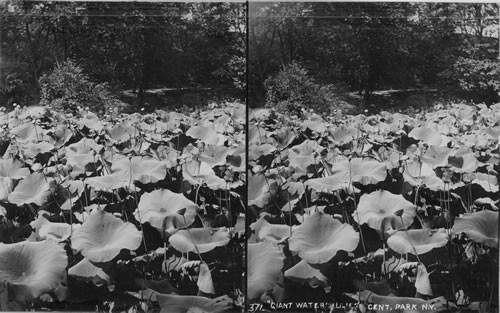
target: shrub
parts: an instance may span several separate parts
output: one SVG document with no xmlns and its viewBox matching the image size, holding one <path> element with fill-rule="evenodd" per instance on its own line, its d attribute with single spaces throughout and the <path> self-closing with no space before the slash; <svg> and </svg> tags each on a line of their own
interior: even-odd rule
<svg viewBox="0 0 500 313">
<path fill-rule="evenodd" d="M 80 67 L 71 61 L 67 61 L 55 67 L 51 73 L 43 75 L 39 80 L 41 91 L 41 97 L 40 104 L 48 106 L 53 110 L 64 111 L 77 112 L 79 106 L 86 107 L 93 111 L 98 111 L 112 107 L 119 102 L 110 93 L 106 84 L 99 84 L 93 83 Z"/>
<path fill-rule="evenodd" d="M 266 106 L 275 108 L 280 112 L 286 114 L 296 114 L 300 116 L 303 110 L 307 110 L 312 109 L 318 113 L 329 113 L 333 110 L 346 105 L 342 98 L 343 89 L 331 84 L 327 85 L 323 85 L 316 83 L 313 77 L 300 64 L 293 62 L 284 67 L 273 77 L 268 78 L 265 82 L 266 96 Z"/>
</svg>

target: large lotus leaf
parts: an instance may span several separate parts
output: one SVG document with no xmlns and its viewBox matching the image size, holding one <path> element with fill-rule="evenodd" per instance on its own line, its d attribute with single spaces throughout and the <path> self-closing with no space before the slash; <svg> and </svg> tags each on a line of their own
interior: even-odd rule
<svg viewBox="0 0 500 313">
<path fill-rule="evenodd" d="M 74 231 L 72 238 L 72 248 L 81 252 L 83 256 L 94 262 L 106 262 L 111 260 L 119 254 L 122 249 L 135 250 L 140 246 L 142 238 L 142 233 L 131 223 L 125 222 L 109 213 L 101 212 L 89 216 L 82 226 Z"/>
<path fill-rule="evenodd" d="M 414 162 L 408 162 L 405 167 L 405 171 L 403 173 L 404 180 L 408 183 L 413 186 L 419 186 L 423 184 L 431 190 L 436 191 L 440 190 L 444 190 L 445 184 L 436 174 L 430 164 L 426 163 Z M 455 187 L 460 187 L 458 186 L 452 186 Z"/>
<path fill-rule="evenodd" d="M 425 229 L 413 229 L 405 231 L 399 231 L 388 238 L 387 245 L 393 250 L 401 254 L 405 254 L 407 253 L 414 254 L 416 253 L 420 255 L 428 252 L 436 248 L 443 247 L 448 243 L 448 235 L 446 229 L 441 228 L 437 230 Z M 414 246 L 415 251 L 413 249 Z"/>
<path fill-rule="evenodd" d="M 329 134 L 332 138 L 335 144 L 342 145 L 350 142 L 356 138 L 359 137 L 359 132 L 360 131 L 355 128 L 351 127 L 340 126 L 329 130 Z"/>
<path fill-rule="evenodd" d="M 252 232 L 249 242 L 256 242 L 267 241 L 276 242 L 281 242 L 286 239 L 290 236 L 290 228 L 288 225 L 280 224 L 271 224 L 264 219 L 265 218 L 260 218 L 259 220 L 249 226 Z"/>
<path fill-rule="evenodd" d="M 20 179 L 25 177 L 29 175 L 30 173 L 29 169 L 25 167 L 23 167 L 23 163 L 15 159 L 0 159 L 0 177 L 8 177 L 14 179 Z"/>
<path fill-rule="evenodd" d="M 410 137 L 421 141 L 430 145 L 439 146 L 441 143 L 442 139 L 440 134 L 437 130 L 427 127 L 423 126 L 425 127 L 417 127 L 412 130 L 408 135 Z"/>
<path fill-rule="evenodd" d="M 35 242 L 25 241 L 12 244 L 0 244 L 0 281 L 9 283 L 14 286 L 15 297 L 19 300 L 29 300 L 37 297 L 56 288 L 66 275 L 67 256 L 63 247 L 52 241 L 47 241 Z"/>
<path fill-rule="evenodd" d="M 57 125 L 57 126 L 53 128 L 51 132 L 49 133 L 54 139 L 55 140 L 54 145 L 58 147 L 59 147 L 65 144 L 70 140 L 73 135 L 73 133 L 71 129 L 66 125 Z"/>
<path fill-rule="evenodd" d="M 38 230 L 38 235 L 40 239 L 45 239 L 52 240 L 58 242 L 63 241 L 67 239 L 71 236 L 72 232 L 81 227 L 81 224 L 75 224 L 71 225 L 66 223 L 56 223 L 45 220 L 41 225 Z"/>
<path fill-rule="evenodd" d="M 29 143 L 41 141 L 47 141 L 49 142 L 54 140 L 48 136 L 44 135 L 44 131 L 41 127 L 37 125 L 33 125 L 32 123 L 24 123 L 14 128 L 10 131 L 11 135 L 15 136 L 17 141 L 21 143 Z"/>
<path fill-rule="evenodd" d="M 233 307 L 233 300 L 226 295 L 211 299 L 206 297 L 181 295 L 167 294 L 161 294 L 157 293 L 156 297 L 161 308 L 160 313 L 185 313 L 189 312 L 204 313 L 217 313 L 225 311 Z"/>
<path fill-rule="evenodd" d="M 201 262 L 199 268 L 199 272 L 197 284 L 199 291 L 204 293 L 205 294 L 216 294 L 215 290 L 212 277 L 210 270 L 208 266 L 205 262 Z"/>
<path fill-rule="evenodd" d="M 249 159 L 252 160 L 256 160 L 260 158 L 262 156 L 268 155 L 276 151 L 276 147 L 275 146 L 268 143 L 263 143 L 265 144 L 255 145 L 251 145 L 249 151 Z"/>
<path fill-rule="evenodd" d="M 138 132 L 135 127 L 130 126 L 121 124 L 116 124 L 118 125 L 115 125 L 111 128 L 107 130 L 107 137 L 110 141 L 112 143 L 116 144 L 120 144 L 129 140 L 136 134 L 138 133 Z"/>
<path fill-rule="evenodd" d="M 161 230 L 171 228 L 183 228 L 189 226 L 194 222 L 197 212 L 198 205 L 189 200 L 182 194 L 175 193 L 167 189 L 160 189 L 152 192 L 143 194 L 141 197 L 135 214 L 138 220 L 142 223 L 148 222 L 151 226 Z M 183 215 L 180 214 L 182 209 L 186 209 Z"/>
<path fill-rule="evenodd" d="M 499 200 L 496 200 L 496 201 L 490 198 L 484 197 L 486 198 L 479 198 L 474 201 L 475 204 L 479 206 L 486 205 L 488 205 L 496 211 L 500 210 L 499 209 L 498 205 Z"/>
<path fill-rule="evenodd" d="M 375 184 L 386 179 L 387 173 L 387 168 L 385 164 L 377 161 L 369 160 L 358 158 L 354 158 L 350 160 L 344 160 L 335 164 L 331 170 L 331 176 L 307 180 L 305 184 L 315 190 L 322 192 L 330 192 L 341 189 L 347 188 L 352 185 L 353 182 L 358 182 L 364 185 Z"/>
<path fill-rule="evenodd" d="M 73 206 L 78 200 L 85 190 L 85 182 L 78 180 L 67 180 L 57 186 L 57 200 L 62 210 L 70 210 Z"/>
<path fill-rule="evenodd" d="M 448 158 L 451 153 L 451 149 L 447 148 L 448 147 L 434 146 L 430 146 L 426 151 L 422 157 L 422 162 L 426 163 L 430 165 L 434 168 L 442 166 L 446 166 L 448 163 Z"/>
<path fill-rule="evenodd" d="M 485 191 L 493 193 L 497 193 L 499 191 L 499 187 L 497 177 L 496 177 L 492 175 L 481 173 L 475 173 L 475 178 L 472 182 L 473 184 L 477 184 L 481 186 Z"/>
<path fill-rule="evenodd" d="M 0 200 L 5 200 L 7 199 L 9 194 L 12 192 L 13 188 L 13 183 L 11 178 L 7 177 L 0 177 Z"/>
<path fill-rule="evenodd" d="M 155 183 L 165 178 L 167 170 L 166 162 L 156 160 L 139 157 L 133 157 L 129 160 L 123 159 L 115 163 L 112 169 L 122 170 L 120 171 L 127 172 L 131 176 L 133 181 L 138 181 L 144 184 Z"/>
<path fill-rule="evenodd" d="M 194 126 L 189 129 L 186 133 L 187 136 L 198 139 L 207 144 L 216 145 L 219 141 L 219 137 L 217 133 L 213 128 L 205 126 L 199 125 L 198 126 Z"/>
<path fill-rule="evenodd" d="M 85 182 L 97 190 L 112 190 L 120 188 L 127 188 L 132 186 L 134 182 L 138 181 L 144 184 L 157 182 L 165 178 L 167 169 L 166 163 L 161 161 L 139 157 L 134 157 L 130 158 L 123 158 L 114 162 L 111 169 L 111 174 L 107 175 L 88 178 Z"/>
<path fill-rule="evenodd" d="M 266 292 L 273 289 L 280 279 L 282 274 L 281 271 L 283 267 L 285 258 L 281 248 L 269 242 L 262 242 L 258 243 L 249 243 L 247 246 L 247 253 L 248 257 L 247 266 L 247 294 L 248 300 L 258 299 Z"/>
<path fill-rule="evenodd" d="M 299 226 L 295 229 L 289 240 L 289 247 L 291 251 L 297 252 L 302 259 L 312 264 L 325 263 L 332 259 L 336 255 L 338 251 L 352 251 L 357 247 L 359 240 L 359 234 L 348 224 L 344 224 L 328 215 L 317 212 L 308 218 Z"/>
<path fill-rule="evenodd" d="M 290 167 L 304 170 L 310 165 L 316 164 L 319 160 L 317 154 L 323 149 L 316 141 L 310 140 L 306 140 L 298 145 L 294 146 L 289 149 L 289 153 Z"/>
<path fill-rule="evenodd" d="M 49 152 L 53 149 L 54 149 L 54 145 L 44 141 L 45 142 L 41 142 L 33 144 L 28 145 L 23 148 L 23 153 L 26 159 L 27 158 L 33 158 L 40 154 L 48 153 Z"/>
<path fill-rule="evenodd" d="M 97 286 L 100 286 L 104 284 L 109 284 L 111 281 L 111 277 L 100 268 L 91 263 L 87 258 L 83 258 L 80 262 L 69 268 L 68 273 L 69 275 L 74 277 L 80 280 L 92 282 Z"/>
<path fill-rule="evenodd" d="M 311 266 L 310 264 L 303 260 L 297 263 L 297 264 L 285 271 L 284 276 L 289 279 L 296 282 L 305 284 L 309 284 L 313 288 L 321 287 L 325 287 L 329 285 L 329 280 L 326 276 L 321 273 L 321 271 Z"/>
<path fill-rule="evenodd" d="M 16 187 L 13 192 L 9 194 L 8 199 L 9 202 L 18 205 L 29 204 L 33 203 L 40 206 L 46 203 L 55 188 L 55 183 L 54 179 L 45 177 L 42 173 L 35 173 L 28 176 L 19 183 Z"/>
<path fill-rule="evenodd" d="M 207 145 L 199 157 L 200 160 L 207 163 L 208 164 L 212 167 L 216 166 L 217 165 L 224 165 L 226 162 L 226 156 L 231 153 L 232 153 L 233 150 L 225 146 L 221 146 Z"/>
<path fill-rule="evenodd" d="M 419 294 L 423 295 L 432 296 L 433 294 L 429 277 L 429 273 L 427 271 L 424 264 L 419 264 L 417 268 L 417 275 L 415 283 L 416 290 Z"/>
<path fill-rule="evenodd" d="M 102 131 L 104 129 L 104 125 L 102 121 L 94 114 L 86 114 L 85 116 L 78 121 L 78 123 L 81 128 L 86 127 L 91 130 L 98 132 Z"/>
<path fill-rule="evenodd" d="M 412 203 L 408 201 L 401 195 L 396 195 L 384 190 L 380 190 L 371 193 L 362 195 L 360 198 L 357 209 L 353 214 L 354 220 L 359 224 L 368 224 L 369 227 L 378 231 L 385 231 L 391 228 L 395 230 L 400 230 L 409 227 L 413 222 L 416 212 L 416 208 Z"/>
<path fill-rule="evenodd" d="M 465 145 L 470 147 L 474 147 L 477 149 L 487 149 L 489 146 L 490 142 L 488 138 L 489 137 L 486 137 L 484 131 L 483 133 L 477 134 L 470 134 L 464 135 L 460 137 L 460 141 Z"/>
<path fill-rule="evenodd" d="M 301 123 L 301 128 L 304 132 L 308 129 L 319 134 L 323 134 L 327 129 L 326 125 L 321 117 L 313 117 L 313 118 L 305 120 Z"/>
<path fill-rule="evenodd" d="M 83 138 L 78 142 L 70 145 L 66 147 L 66 156 L 68 164 L 73 167 L 73 173 L 77 175 L 85 172 L 85 166 L 88 164 L 97 162 L 98 158 L 96 156 L 104 147 L 95 142 L 95 140 L 87 138 Z"/>
<path fill-rule="evenodd" d="M 342 175 L 345 177 L 349 177 L 350 181 L 354 182 L 358 182 L 364 185 L 375 184 L 381 181 L 384 181 L 387 175 L 387 169 L 385 164 L 376 161 L 358 158 L 353 158 L 350 162 L 347 160 L 342 161 L 336 164 L 332 167 L 332 176 Z"/>
<path fill-rule="evenodd" d="M 253 175 L 250 171 L 248 177 L 248 205 L 256 205 L 257 207 L 264 208 L 271 201 L 271 197 L 277 192 L 277 185 L 276 181 L 267 178 L 262 174 L 257 174 Z"/>
<path fill-rule="evenodd" d="M 456 154 L 448 158 L 448 162 L 452 167 L 453 171 L 460 173 L 470 173 L 476 171 L 479 165 L 477 159 L 473 153 L 469 152 L 470 153 Z"/>
<path fill-rule="evenodd" d="M 287 147 L 294 141 L 296 137 L 296 133 L 294 132 L 293 128 L 289 127 L 283 127 L 279 129 L 275 131 L 275 133 L 271 135 L 274 140 L 276 145 L 278 149 L 283 149 Z"/>
<path fill-rule="evenodd" d="M 193 252 L 194 253 L 205 253 L 211 251 L 217 247 L 224 246 L 230 241 L 230 235 L 226 228 L 221 228 L 215 231 L 210 228 L 192 228 L 189 230 L 186 229 L 177 231 L 176 233 L 169 237 L 169 241 L 173 248 L 183 253 Z"/>
<path fill-rule="evenodd" d="M 458 234 L 465 233 L 472 241 L 480 243 L 493 248 L 497 248 L 498 244 L 498 221 L 499 213 L 486 210 L 469 214 L 462 217 L 457 217 L 452 229 L 453 233 Z"/>
</svg>

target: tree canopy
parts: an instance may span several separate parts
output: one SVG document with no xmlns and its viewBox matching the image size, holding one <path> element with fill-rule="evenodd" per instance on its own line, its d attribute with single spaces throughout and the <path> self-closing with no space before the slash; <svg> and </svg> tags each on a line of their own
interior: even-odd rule
<svg viewBox="0 0 500 313">
<path fill-rule="evenodd" d="M 263 93 L 265 79 L 276 74 L 284 66 L 293 62 L 299 62 L 318 80 L 326 84 L 342 84 L 352 91 L 358 91 L 368 98 L 373 91 L 384 89 L 404 89 L 426 87 L 454 88 L 479 95 L 478 100 L 489 101 L 498 101 L 498 36 L 499 6 L 491 3 L 462 4 L 448 3 L 352 3 L 326 2 L 322 3 L 252 2 L 249 8 L 249 83 L 252 97 L 257 97 Z"/>
<path fill-rule="evenodd" d="M 244 85 L 246 22 L 245 4 L 233 3 L 98 2 L 39 2 L 11 0 L 0 4 L 1 25 L 0 78 L 4 100 L 27 93 L 37 97 L 39 78 L 59 64 L 69 59 L 81 67 L 94 81 L 110 83 L 113 87 L 132 89 L 142 92 L 147 88 L 158 87 L 186 87 L 201 86 L 206 87 L 223 86 L 242 89 Z"/>
</svg>

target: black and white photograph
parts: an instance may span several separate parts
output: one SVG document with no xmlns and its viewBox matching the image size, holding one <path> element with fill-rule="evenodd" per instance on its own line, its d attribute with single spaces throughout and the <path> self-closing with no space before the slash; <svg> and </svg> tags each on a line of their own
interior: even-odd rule
<svg viewBox="0 0 500 313">
<path fill-rule="evenodd" d="M 5 0 L 0 4 L 0 311 L 113 312 L 242 312 L 245 304 L 245 278 L 244 274 L 246 191 L 246 2 L 74 2 Z"/>
<path fill-rule="evenodd" d="M 498 312 L 498 237 L 500 104 L 499 99 L 499 5 L 491 3 L 329 2 L 250 2 L 248 32 L 248 106 L 248 201 L 247 224 L 249 228 L 247 271 L 247 298 L 249 311 L 259 312 Z"/>
<path fill-rule="evenodd" d="M 60 1 L 0 0 L 0 312 L 216 313 L 229 312 L 340 313 L 499 313 L 500 99 L 500 4 L 491 2 L 259 1 Z"/>
</svg>

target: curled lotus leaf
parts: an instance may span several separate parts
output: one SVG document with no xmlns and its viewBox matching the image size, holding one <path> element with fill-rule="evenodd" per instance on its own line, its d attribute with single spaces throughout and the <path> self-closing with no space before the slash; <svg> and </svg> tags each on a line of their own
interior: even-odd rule
<svg viewBox="0 0 500 313">
<path fill-rule="evenodd" d="M 137 219 L 142 223 L 148 222 L 150 225 L 160 230 L 172 228 L 183 228 L 189 226 L 194 222 L 197 212 L 198 206 L 193 202 L 188 199 L 182 194 L 173 192 L 167 189 L 160 189 L 142 195 L 139 202 L 138 207 L 135 214 Z M 179 214 L 182 209 L 186 209 L 183 215 Z"/>
<path fill-rule="evenodd" d="M 69 267 L 68 273 L 69 275 L 81 280 L 85 281 L 89 281 L 93 283 L 97 286 L 100 286 L 104 284 L 109 284 L 111 281 L 111 277 L 100 268 L 96 266 L 86 258 L 83 258 L 82 260 L 70 268 Z"/>
<path fill-rule="evenodd" d="M 8 199 L 9 202 L 18 205 L 29 204 L 33 203 L 40 206 L 46 203 L 52 193 L 55 189 L 55 179 L 45 177 L 42 173 L 33 173 L 25 178 L 15 187 L 14 191 L 9 194 Z"/>
<path fill-rule="evenodd" d="M 325 287 L 329 285 L 329 279 L 317 269 L 313 267 L 308 263 L 304 259 L 297 263 L 297 264 L 285 271 L 284 277 L 296 282 L 300 283 L 307 284 L 313 288 L 321 287 Z"/>
<path fill-rule="evenodd" d="M 249 226 L 252 232 L 249 242 L 254 242 L 269 241 L 278 243 L 283 241 L 287 239 L 290 235 L 290 228 L 288 225 L 280 224 L 272 224 L 270 223 L 262 217 L 258 220 Z"/>
<path fill-rule="evenodd" d="M 294 146 L 289 149 L 289 153 L 290 167 L 304 170 L 310 165 L 316 164 L 318 161 L 317 154 L 324 148 L 315 141 L 311 140 L 306 140 L 298 145 Z"/>
<path fill-rule="evenodd" d="M 17 141 L 21 143 L 37 142 L 42 140 L 45 141 L 52 141 L 49 136 L 44 136 L 44 131 L 40 126 L 29 123 L 24 123 L 18 126 L 17 126 L 10 131 L 11 134 L 15 136 Z"/>
<path fill-rule="evenodd" d="M 90 215 L 85 221 L 80 228 L 76 229 L 73 233 L 72 240 L 72 248 L 81 252 L 83 256 L 94 262 L 105 262 L 110 261 L 118 255 L 122 249 L 135 250 L 140 246 L 142 239 L 142 233 L 131 223 L 125 222 L 111 214 L 101 211 L 97 213 Z"/>
<path fill-rule="evenodd" d="M 441 136 L 439 132 L 434 129 L 433 129 L 429 127 L 423 126 L 421 127 L 417 127 L 411 130 L 408 136 L 415 139 L 419 140 L 430 145 L 440 146 L 441 142 Z"/>
<path fill-rule="evenodd" d="M 216 166 L 217 165 L 224 165 L 226 162 L 226 156 L 232 153 L 234 149 L 227 148 L 229 147 L 223 146 L 207 145 L 204 150 L 203 150 L 199 156 L 199 158 L 202 162 L 206 162 L 208 164 L 212 167 Z"/>
<path fill-rule="evenodd" d="M 281 278 L 282 274 L 281 271 L 284 264 L 285 257 L 280 247 L 269 242 L 262 242 L 258 243 L 249 243 L 247 249 L 248 258 L 247 265 L 247 273 L 248 277 L 247 282 L 247 296 L 249 300 L 258 299 L 266 292 L 272 290 Z"/>
<path fill-rule="evenodd" d="M 233 307 L 233 299 L 225 295 L 213 299 L 199 296 L 178 295 L 172 294 L 161 294 L 157 293 L 156 298 L 161 308 L 160 313 L 184 313 L 188 312 L 209 313 L 217 313 L 225 311 Z"/>
<path fill-rule="evenodd" d="M 431 296 L 433 295 L 431 284 L 429 277 L 429 274 L 424 264 L 419 264 L 417 267 L 417 274 L 415 284 L 416 289 L 417 293 L 424 295 Z"/>
<path fill-rule="evenodd" d="M 496 177 L 492 175 L 481 173 L 475 173 L 475 179 L 471 182 L 474 184 L 480 185 L 485 191 L 493 193 L 497 193 L 499 190 L 499 186 L 498 182 L 497 177 Z"/>
<path fill-rule="evenodd" d="M 386 231 L 391 228 L 394 230 L 400 230 L 408 227 L 412 224 L 416 214 L 416 206 L 407 200 L 401 195 L 392 194 L 391 192 L 383 190 L 379 190 L 371 193 L 362 195 L 360 198 L 357 209 L 353 214 L 354 220 L 359 224 L 367 224 L 369 227 L 378 231 Z"/>
<path fill-rule="evenodd" d="M 219 137 L 216 131 L 211 127 L 209 127 L 201 125 L 191 127 L 186 133 L 186 136 L 189 136 L 193 138 L 198 139 L 206 144 L 217 145 L 219 141 Z"/>
<path fill-rule="evenodd" d="M 78 121 L 79 126 L 82 128 L 86 127 L 91 130 L 98 132 L 102 131 L 104 129 L 104 125 L 97 115 L 94 114 L 89 112 Z"/>
<path fill-rule="evenodd" d="M 201 262 L 199 266 L 199 272 L 197 284 L 199 291 L 203 292 L 205 294 L 216 294 L 215 290 L 212 277 L 210 270 L 208 266 L 205 262 Z"/>
<path fill-rule="evenodd" d="M 354 158 L 350 160 L 344 160 L 335 164 L 334 165 L 331 170 L 332 175 L 327 177 L 311 179 L 305 182 L 306 185 L 318 191 L 325 191 L 329 192 L 349 187 L 353 182 L 357 182 L 363 185 L 375 184 L 385 180 L 387 176 L 387 168 L 385 164 L 377 161 L 363 159 L 361 158 Z"/>
<path fill-rule="evenodd" d="M 349 252 L 354 250 L 357 246 L 359 241 L 359 234 L 348 224 L 344 224 L 329 215 L 317 212 L 308 218 L 299 226 L 295 229 L 289 240 L 289 247 L 291 251 L 295 251 L 304 260 L 313 264 L 325 263 L 329 261 L 336 255 L 338 251 L 345 251 Z"/>
<path fill-rule="evenodd" d="M 111 127 L 113 128 L 107 129 L 107 136 L 111 143 L 118 144 L 125 142 L 126 142 L 131 139 L 134 135 L 134 134 L 138 134 L 138 133 L 137 129 L 131 126 L 122 124 L 118 124 Z"/>
<path fill-rule="evenodd" d="M 451 153 L 451 149 L 447 148 L 448 147 L 435 146 L 431 146 L 427 149 L 422 157 L 422 162 L 426 163 L 430 165 L 434 168 L 441 166 L 446 166 L 448 163 L 448 158 Z"/>
<path fill-rule="evenodd" d="M 114 190 L 120 188 L 129 188 L 137 181 L 144 184 L 157 182 L 160 180 L 165 178 L 167 169 L 165 162 L 152 159 L 148 159 L 140 157 L 134 157 L 130 158 L 123 158 L 114 162 L 112 166 L 111 173 L 108 175 L 87 178 L 86 183 L 97 190 Z"/>
<path fill-rule="evenodd" d="M 387 245 L 393 250 L 401 254 L 411 253 L 412 254 L 424 254 L 436 248 L 444 247 L 448 242 L 448 234 L 446 229 L 441 228 L 436 230 L 426 229 L 413 229 L 405 231 L 399 231 L 388 238 Z M 415 251 L 413 249 L 414 246 Z"/>
<path fill-rule="evenodd" d="M 216 230 L 209 228 L 192 228 L 189 230 L 185 229 L 177 231 L 176 233 L 169 237 L 169 243 L 177 250 L 183 253 L 193 252 L 194 253 L 205 253 L 211 251 L 217 247 L 224 246 L 230 241 L 230 235 L 228 231 L 225 227 L 223 227 Z"/>
<path fill-rule="evenodd" d="M 263 208 L 268 205 L 271 201 L 273 196 L 277 195 L 278 189 L 278 185 L 276 181 L 271 179 L 266 178 L 263 174 L 253 174 L 249 171 L 248 180 L 248 205 L 254 205 L 260 208 Z"/>
<path fill-rule="evenodd" d="M 35 298 L 56 288 L 65 277 L 67 262 L 67 256 L 63 247 L 52 241 L 47 241 L 35 242 L 25 241 L 12 244 L 0 244 L 0 281 L 8 283 L 13 286 L 16 299 L 21 300 L 27 300 Z"/>
<path fill-rule="evenodd" d="M 352 141 L 360 135 L 358 130 L 354 127 L 350 127 L 340 126 L 341 127 L 336 127 L 333 129 L 329 129 L 329 134 L 335 143 L 341 145 L 345 144 Z"/>
<path fill-rule="evenodd" d="M 84 138 L 78 142 L 67 146 L 65 151 L 66 155 L 67 163 L 73 167 L 73 171 L 74 175 L 85 173 L 85 169 L 87 165 L 93 163 L 97 162 L 98 158 L 96 155 L 103 149 L 103 146 L 96 143 L 94 139 Z"/>
<path fill-rule="evenodd" d="M 465 233 L 472 241 L 480 243 L 493 248 L 497 248 L 498 244 L 498 221 L 499 213 L 487 210 L 481 211 L 469 214 L 462 217 L 457 217 L 452 229 L 453 233 L 457 234 Z"/>
<path fill-rule="evenodd" d="M 73 231 L 81 227 L 81 224 L 76 224 L 72 225 L 65 223 L 56 223 L 47 221 L 44 217 L 40 217 L 40 219 L 44 220 L 38 230 L 38 235 L 40 239 L 44 239 L 53 240 L 57 242 L 63 241 L 69 238 Z"/>
</svg>

